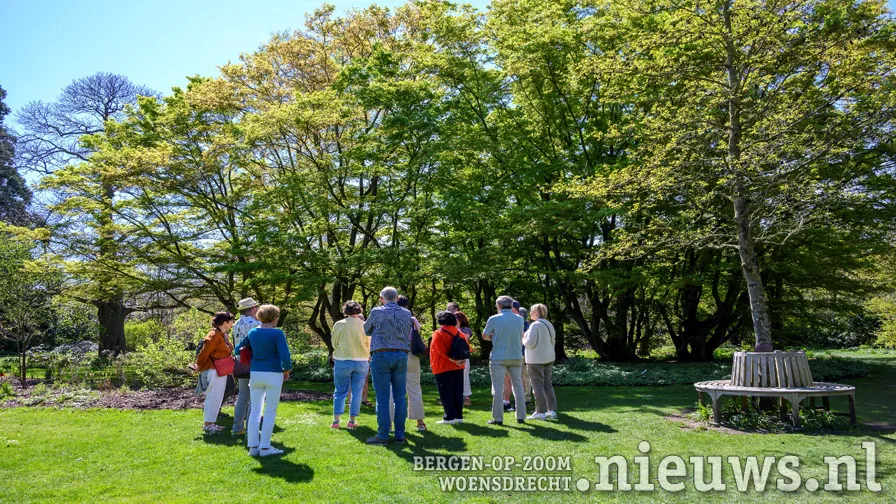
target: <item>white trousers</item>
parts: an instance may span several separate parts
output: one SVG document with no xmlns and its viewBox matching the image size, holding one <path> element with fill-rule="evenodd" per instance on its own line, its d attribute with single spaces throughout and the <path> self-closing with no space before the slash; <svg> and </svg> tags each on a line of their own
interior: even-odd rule
<svg viewBox="0 0 896 504">
<path fill-rule="evenodd" d="M 219 376 L 214 368 L 205 371 L 209 384 L 206 393 L 206 397 L 204 405 L 204 422 L 215 422 L 221 408 L 226 387 L 227 379 L 227 375 Z"/>
<path fill-rule="evenodd" d="M 283 382 L 283 372 L 263 372 L 251 371 L 249 385 L 250 391 L 250 413 L 247 431 L 247 441 L 248 447 L 257 447 L 261 449 L 270 448 L 272 435 Z M 264 423 L 259 434 L 262 411 L 264 418 Z"/>
<path fill-rule="evenodd" d="M 463 397 L 470 397 L 472 394 L 470 380 L 470 368 L 471 364 L 469 359 L 466 359 L 465 362 L 464 374 Z"/>
</svg>

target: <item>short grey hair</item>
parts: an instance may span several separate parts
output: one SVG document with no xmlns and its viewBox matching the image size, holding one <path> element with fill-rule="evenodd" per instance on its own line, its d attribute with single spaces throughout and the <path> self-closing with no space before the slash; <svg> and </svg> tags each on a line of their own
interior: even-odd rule
<svg viewBox="0 0 896 504">
<path fill-rule="evenodd" d="M 380 296 L 387 302 L 397 301 L 398 297 L 398 291 L 393 287 L 386 287 L 380 292 Z"/>
<path fill-rule="evenodd" d="M 509 296 L 501 296 L 496 299 L 496 306 L 502 309 L 509 309 L 512 307 L 513 299 Z"/>
</svg>

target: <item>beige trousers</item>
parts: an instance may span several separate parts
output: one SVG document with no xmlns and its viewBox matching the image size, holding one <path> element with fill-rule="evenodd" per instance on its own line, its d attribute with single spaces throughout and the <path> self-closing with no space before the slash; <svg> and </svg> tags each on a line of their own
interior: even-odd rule
<svg viewBox="0 0 896 504">
<path fill-rule="evenodd" d="M 421 376 L 421 366 L 419 357 L 408 352 L 407 376 L 406 381 L 406 389 L 408 401 L 408 413 L 407 418 L 411 420 L 424 420 L 424 411 L 422 389 L 420 380 Z M 390 407 L 390 416 L 394 423 L 394 400 L 390 393 L 389 409 Z"/>
</svg>

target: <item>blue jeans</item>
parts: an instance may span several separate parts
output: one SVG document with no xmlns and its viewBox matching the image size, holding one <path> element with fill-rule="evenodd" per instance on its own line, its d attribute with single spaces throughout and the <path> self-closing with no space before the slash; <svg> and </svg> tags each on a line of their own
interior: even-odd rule
<svg viewBox="0 0 896 504">
<path fill-rule="evenodd" d="M 334 415 L 342 415 L 345 410 L 346 397 L 350 386 L 352 395 L 350 406 L 350 416 L 354 417 L 359 415 L 361 403 L 362 389 L 368 373 L 369 363 L 364 361 L 336 360 L 334 368 L 334 381 L 335 385 L 334 400 Z"/>
<path fill-rule="evenodd" d="M 391 421 L 389 403 L 390 389 L 394 401 L 395 409 L 395 439 L 405 439 L 405 423 L 407 416 L 406 383 L 408 353 L 399 351 L 373 353 L 370 368 L 376 395 L 377 437 L 381 439 L 388 439 Z"/>
</svg>

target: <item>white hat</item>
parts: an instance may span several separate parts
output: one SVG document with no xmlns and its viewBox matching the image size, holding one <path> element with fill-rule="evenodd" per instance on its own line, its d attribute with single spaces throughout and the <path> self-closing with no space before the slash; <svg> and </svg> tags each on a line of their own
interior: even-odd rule
<svg viewBox="0 0 896 504">
<path fill-rule="evenodd" d="M 259 305 L 253 298 L 246 298 L 241 300 L 240 300 L 237 307 L 238 311 L 242 311 Z"/>
</svg>

